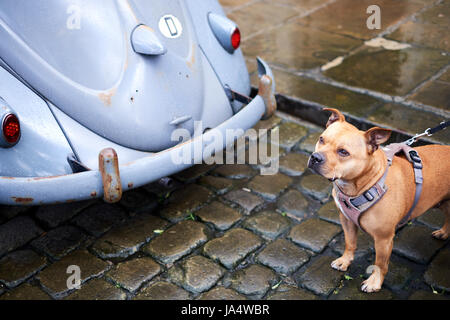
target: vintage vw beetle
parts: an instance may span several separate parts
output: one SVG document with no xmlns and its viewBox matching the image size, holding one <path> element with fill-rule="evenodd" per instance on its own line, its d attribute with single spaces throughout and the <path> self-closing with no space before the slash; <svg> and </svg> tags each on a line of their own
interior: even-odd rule
<svg viewBox="0 0 450 320">
<path fill-rule="evenodd" d="M 190 151 L 198 140 L 204 147 L 211 143 L 213 136 L 223 136 L 219 149 L 234 141 L 224 134 L 227 129 L 249 129 L 262 118 L 270 116 L 276 108 L 273 75 L 265 63 L 258 59 L 259 93 L 254 99 L 247 98 L 251 90 L 248 72 L 239 46 L 240 34 L 235 23 L 226 18 L 221 6 L 214 0 L 35 0 L 1 0 L 0 5 L 0 196 L 0 203 L 31 205 L 66 202 L 102 197 L 109 202 L 119 201 L 123 191 L 141 186 L 185 169 L 202 159 L 204 155 L 193 152 L 190 163 L 174 163 L 171 156 L 182 149 Z M 199 121 L 207 131 L 183 144 L 171 140 L 171 132 L 179 127 L 194 132 Z"/>
</svg>

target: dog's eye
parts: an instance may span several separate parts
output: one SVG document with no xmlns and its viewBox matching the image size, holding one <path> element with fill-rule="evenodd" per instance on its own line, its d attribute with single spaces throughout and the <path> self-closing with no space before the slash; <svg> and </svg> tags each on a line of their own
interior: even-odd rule
<svg viewBox="0 0 450 320">
<path fill-rule="evenodd" d="M 338 154 L 343 157 L 346 157 L 350 155 L 350 153 L 344 149 L 340 148 L 342 149 L 338 149 Z"/>
<path fill-rule="evenodd" d="M 320 144 L 324 144 L 324 141 L 323 137 L 319 137 L 319 142 Z"/>
</svg>

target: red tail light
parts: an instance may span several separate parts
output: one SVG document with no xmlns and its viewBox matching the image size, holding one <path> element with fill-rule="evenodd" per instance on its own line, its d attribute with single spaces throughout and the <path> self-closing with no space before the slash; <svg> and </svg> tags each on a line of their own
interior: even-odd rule
<svg viewBox="0 0 450 320">
<path fill-rule="evenodd" d="M 4 138 L 10 145 L 16 144 L 20 137 L 20 123 L 16 115 L 12 114 L 9 114 L 4 118 L 2 126 L 2 131 Z"/>
<path fill-rule="evenodd" d="M 232 46 L 235 50 L 239 48 L 241 40 L 241 36 L 240 31 L 238 28 L 236 28 L 233 33 L 231 37 L 231 44 Z"/>
</svg>

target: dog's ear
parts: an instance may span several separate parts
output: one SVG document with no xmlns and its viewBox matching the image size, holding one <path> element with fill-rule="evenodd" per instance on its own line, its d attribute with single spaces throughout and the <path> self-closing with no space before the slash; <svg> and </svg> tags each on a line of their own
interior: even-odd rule
<svg viewBox="0 0 450 320">
<path fill-rule="evenodd" d="M 372 153 L 378 149 L 378 148 L 381 144 L 386 142 L 390 137 L 392 130 L 380 128 L 378 127 L 373 127 L 365 132 L 365 135 L 367 143 L 369 147 L 369 152 Z"/>
<path fill-rule="evenodd" d="M 326 127 L 337 121 L 342 122 L 346 121 L 345 120 L 345 116 L 338 110 L 333 108 L 323 108 L 324 111 L 330 111 L 331 113 L 331 114 L 326 125 Z"/>
</svg>

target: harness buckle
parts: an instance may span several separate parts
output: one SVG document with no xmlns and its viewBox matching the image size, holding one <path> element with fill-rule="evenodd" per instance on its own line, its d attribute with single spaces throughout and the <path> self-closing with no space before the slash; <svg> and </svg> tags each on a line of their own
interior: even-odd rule
<svg viewBox="0 0 450 320">
<path fill-rule="evenodd" d="M 373 201 L 374 199 L 374 197 L 370 191 L 371 190 L 367 190 L 364 194 L 364 197 L 369 201 Z"/>
</svg>

